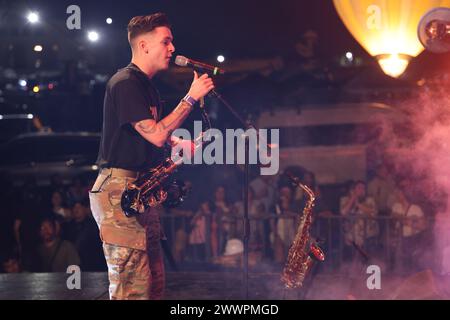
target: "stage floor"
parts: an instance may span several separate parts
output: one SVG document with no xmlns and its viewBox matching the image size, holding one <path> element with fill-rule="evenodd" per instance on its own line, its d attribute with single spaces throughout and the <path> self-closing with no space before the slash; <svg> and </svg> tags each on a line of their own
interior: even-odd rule
<svg viewBox="0 0 450 320">
<path fill-rule="evenodd" d="M 309 286 L 301 290 L 287 291 L 283 289 L 279 274 L 273 273 L 249 273 L 248 298 L 254 300 L 290 300 L 305 299 L 310 300 L 325 299 L 329 300 L 364 299 L 450 299 L 450 277 L 437 277 L 428 272 L 422 272 L 406 279 L 384 279 L 380 290 L 367 290 L 366 278 L 355 279 L 349 276 L 321 275 L 316 276 Z M 108 300 L 108 282 L 106 273 L 83 273 L 81 279 L 81 289 L 68 290 L 66 282 L 70 274 L 58 273 L 24 273 L 20 274 L 0 274 L 0 300 Z M 212 272 L 171 272 L 167 274 L 166 295 L 166 300 L 240 300 L 246 297 L 245 289 L 242 285 L 242 273 Z"/>
</svg>

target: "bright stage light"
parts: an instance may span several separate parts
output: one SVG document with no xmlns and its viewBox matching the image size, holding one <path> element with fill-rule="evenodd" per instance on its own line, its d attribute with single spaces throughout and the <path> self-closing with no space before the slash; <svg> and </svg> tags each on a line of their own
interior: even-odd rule
<svg viewBox="0 0 450 320">
<path fill-rule="evenodd" d="M 353 61 L 353 56 L 352 52 L 347 52 L 345 56 L 346 56 L 346 57 L 349 61 Z"/>
<path fill-rule="evenodd" d="M 19 85 L 22 87 L 26 87 L 27 85 L 27 81 L 24 79 L 20 79 L 19 81 Z"/>
<path fill-rule="evenodd" d="M 217 58 L 217 60 L 219 63 L 223 63 L 225 61 L 225 57 L 223 55 L 219 55 Z"/>
<path fill-rule="evenodd" d="M 36 12 L 30 12 L 27 17 L 28 21 L 33 24 L 37 23 L 38 21 L 39 23 L 39 14 Z"/>
<path fill-rule="evenodd" d="M 89 41 L 93 42 L 97 42 L 99 39 L 99 34 L 95 31 L 89 31 L 88 33 L 88 37 Z"/>
<path fill-rule="evenodd" d="M 35 45 L 33 50 L 36 52 L 42 52 L 43 51 L 43 47 L 40 45 Z"/>
<path fill-rule="evenodd" d="M 108 24 L 112 24 L 113 21 L 111 17 L 110 19 L 109 16 L 106 20 L 107 25 Z"/>
</svg>

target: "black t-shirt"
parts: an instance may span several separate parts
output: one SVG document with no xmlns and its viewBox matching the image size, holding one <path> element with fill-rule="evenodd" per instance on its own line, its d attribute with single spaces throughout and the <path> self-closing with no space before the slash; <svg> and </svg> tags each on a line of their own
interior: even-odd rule
<svg viewBox="0 0 450 320">
<path fill-rule="evenodd" d="M 161 112 L 161 102 L 157 91 L 148 77 L 135 64 L 130 64 L 125 68 L 118 71 L 109 81 L 106 88 L 104 103 L 103 128 L 99 154 L 97 162 L 101 168 L 119 168 L 136 171 L 144 171 L 160 162 L 163 157 L 164 149 L 157 147 L 146 140 L 133 128 L 132 123 L 147 119 L 154 119 L 158 122 Z"/>
</svg>

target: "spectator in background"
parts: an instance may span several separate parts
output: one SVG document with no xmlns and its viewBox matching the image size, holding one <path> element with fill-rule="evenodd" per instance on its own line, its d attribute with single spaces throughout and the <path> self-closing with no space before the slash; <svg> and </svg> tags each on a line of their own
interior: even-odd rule
<svg viewBox="0 0 450 320">
<path fill-rule="evenodd" d="M 194 194 L 189 191 L 192 189 L 192 182 L 189 180 L 184 180 L 184 186 L 186 190 L 189 190 L 187 196 L 179 205 L 174 208 L 166 208 L 162 221 L 162 225 L 164 226 L 164 232 L 168 239 L 168 242 L 173 244 L 173 248 L 172 251 L 175 262 L 183 262 L 189 243 L 189 235 L 191 228 L 190 224 L 195 211 L 198 207 L 196 197 L 197 193 Z"/>
<path fill-rule="evenodd" d="M 215 256 L 219 252 L 223 251 L 225 247 L 227 239 L 233 238 L 236 232 L 236 218 L 237 217 L 233 216 L 232 206 L 228 199 L 226 190 L 224 186 L 220 186 L 215 189 L 213 204 L 212 202 L 211 209 L 213 212 L 213 218 L 218 226 L 217 235 L 213 235 L 218 239 L 213 239 L 213 253 Z"/>
<path fill-rule="evenodd" d="M 272 175 L 259 175 L 258 173 L 257 177 L 250 182 L 250 186 L 254 191 L 254 199 L 260 201 L 264 206 L 267 212 L 274 204 L 277 187 L 276 184 L 276 177 Z"/>
<path fill-rule="evenodd" d="M 207 179 L 210 183 L 205 185 L 206 191 L 211 191 L 211 186 L 222 187 L 226 190 L 226 199 L 231 202 L 238 201 L 241 195 L 239 187 L 242 185 L 242 172 L 239 167 L 233 166 L 214 165 L 210 165 L 206 168 L 202 168 L 200 175 Z"/>
<path fill-rule="evenodd" d="M 42 243 L 37 249 L 40 265 L 39 272 L 66 272 L 69 265 L 80 265 L 80 259 L 77 251 L 74 245 L 68 241 L 60 239 L 57 235 L 57 224 L 59 223 L 52 218 L 45 218 L 42 222 L 40 228 L 40 235 Z"/>
<path fill-rule="evenodd" d="M 349 252 L 353 252 L 353 248 L 350 246 L 355 246 L 360 249 L 366 249 L 369 251 L 374 251 L 378 242 L 379 228 L 378 222 L 373 218 L 376 218 L 378 213 L 374 199 L 366 195 L 366 184 L 362 181 L 356 181 L 351 186 L 348 194 L 340 199 L 340 214 L 343 216 L 348 218 L 344 223 L 344 235 L 347 252 L 350 256 L 354 256 Z"/>
<path fill-rule="evenodd" d="M 84 202 L 87 198 L 88 200 L 88 194 L 87 190 L 84 185 L 82 180 L 80 177 L 76 177 L 73 181 L 73 184 L 68 188 L 67 195 L 67 202 L 69 206 L 73 206 L 74 205 L 78 202 Z"/>
<path fill-rule="evenodd" d="M 276 64 L 278 65 L 274 72 L 271 74 L 271 78 L 277 82 L 285 94 L 282 97 L 284 103 L 292 103 L 301 97 L 302 101 L 307 101 L 313 99 L 317 102 L 321 97 L 310 95 L 308 96 L 306 88 L 315 87 L 325 87 L 334 79 L 328 68 L 320 56 L 319 36 L 317 32 L 313 30 L 307 30 L 301 36 L 292 46 L 288 53 L 283 55 Z"/>
<path fill-rule="evenodd" d="M 374 199 L 376 205 L 381 216 L 389 216 L 393 203 L 393 197 L 395 188 L 395 184 L 387 169 L 385 165 L 382 164 L 377 166 L 376 170 L 376 174 L 374 178 L 368 183 L 367 194 Z"/>
<path fill-rule="evenodd" d="M 66 205 L 64 197 L 64 194 L 59 191 L 54 191 L 51 195 L 51 211 L 54 216 L 55 214 L 55 218 L 62 223 L 63 222 L 70 220 L 71 214 L 70 210 Z"/>
<path fill-rule="evenodd" d="M 251 251 L 259 251 L 263 249 L 264 239 L 264 228 L 263 219 L 266 215 L 265 206 L 258 200 L 254 199 L 254 190 L 250 186 L 248 194 L 248 211 L 250 222 L 250 230 L 249 247 Z M 234 204 L 234 210 L 235 214 L 238 220 L 236 229 L 237 231 L 236 237 L 243 239 L 244 230 L 243 229 L 242 217 L 244 216 L 244 209 L 245 209 L 243 200 L 238 202 Z"/>
<path fill-rule="evenodd" d="M 206 216 L 211 216 L 211 212 L 210 207 L 208 202 L 203 202 L 200 206 L 199 210 L 196 212 L 191 221 L 191 230 L 189 236 L 189 240 L 190 256 L 196 261 L 204 261 L 206 257 L 206 244 L 207 232 L 206 225 L 209 220 Z"/>
<path fill-rule="evenodd" d="M 387 167 L 383 164 L 381 164 L 376 167 L 375 175 L 368 184 L 368 195 L 373 198 L 378 209 L 378 215 L 380 216 L 387 217 L 391 215 L 391 210 L 393 203 L 395 199 L 394 193 L 395 187 L 395 183 L 393 179 L 389 174 Z M 391 231 L 390 226 L 391 219 L 379 220 L 380 230 L 380 237 L 383 247 L 386 248 L 392 245 L 388 243 L 389 239 L 387 236 L 389 231 Z"/>
<path fill-rule="evenodd" d="M 279 191 L 278 199 L 272 212 L 275 212 L 275 219 L 271 220 L 271 225 L 272 233 L 271 240 L 273 244 L 274 258 L 277 263 L 284 263 L 288 250 L 291 245 L 296 233 L 296 229 L 297 219 L 299 216 L 293 200 L 293 192 L 291 188 L 287 186 L 283 186 Z"/>
<path fill-rule="evenodd" d="M 22 269 L 19 258 L 17 256 L 13 255 L 10 255 L 4 259 L 2 265 L 2 272 L 7 273 L 18 273 L 22 272 Z"/>
<path fill-rule="evenodd" d="M 81 271 L 103 271 L 107 269 L 102 247 L 102 243 L 99 234 L 98 228 L 95 221 L 91 216 L 88 204 L 86 200 L 76 202 L 72 210 L 72 220 L 63 226 L 64 232 L 64 238 L 74 244 L 76 249 L 79 254 L 81 262 Z"/>
<path fill-rule="evenodd" d="M 13 227 L 15 240 L 17 248 L 17 252 L 23 268 L 24 270 L 33 272 L 39 269 L 36 254 L 36 247 L 39 243 L 40 237 L 38 232 L 40 223 L 43 217 L 42 210 L 38 207 L 31 207 L 31 204 L 25 203 L 20 203 L 16 209 L 15 214 L 14 226 Z"/>
<path fill-rule="evenodd" d="M 400 257 L 405 271 L 417 271 L 421 252 L 421 246 L 424 237 L 424 233 L 427 228 L 427 222 L 422 208 L 418 205 L 412 202 L 411 198 L 406 190 L 408 185 L 406 180 L 399 181 L 399 184 L 395 191 L 395 201 L 392 207 L 392 216 L 396 218 L 395 228 L 396 232 L 395 233 L 401 237 L 400 241 L 398 243 L 394 243 L 397 250 L 392 251 L 396 253 L 396 257 Z"/>
<path fill-rule="evenodd" d="M 254 191 L 254 199 L 260 202 L 264 207 L 264 212 L 267 214 L 273 214 L 273 212 L 269 212 L 274 208 L 276 199 L 277 191 L 277 182 L 278 176 L 270 175 L 260 175 L 259 168 L 258 166 L 256 174 L 255 172 L 256 177 L 250 182 L 250 186 Z M 265 219 L 262 221 L 263 227 L 263 242 L 265 246 L 263 254 L 265 256 L 270 257 L 272 253 L 272 249 L 270 245 L 271 241 L 270 239 L 271 229 L 271 219 Z"/>
</svg>

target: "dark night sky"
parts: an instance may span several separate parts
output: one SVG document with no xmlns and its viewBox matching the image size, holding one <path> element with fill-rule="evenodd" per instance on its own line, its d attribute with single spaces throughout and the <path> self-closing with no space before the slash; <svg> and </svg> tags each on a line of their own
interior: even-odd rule
<svg viewBox="0 0 450 320">
<path fill-rule="evenodd" d="M 162 11 L 168 14 L 172 24 L 177 53 L 205 59 L 213 57 L 221 52 L 228 57 L 250 57 L 271 56 L 290 49 L 305 30 L 312 29 L 318 32 L 321 45 L 320 49 L 325 55 L 340 53 L 350 50 L 362 50 L 349 34 L 339 19 L 330 0 L 300 1 L 292 0 L 270 1 L 244 0 L 195 0 L 187 1 L 183 0 L 111 1 L 87 1 L 83 0 L 73 1 L 50 1 L 36 0 L 32 1 L 23 1 L 18 5 L 41 11 L 42 20 L 51 17 L 57 27 L 65 28 L 66 8 L 72 4 L 80 5 L 82 17 L 82 29 L 95 28 L 101 29 L 108 27 L 104 21 L 109 15 L 115 20 L 113 25 L 115 41 L 126 41 L 125 27 L 132 16 Z"/>
<path fill-rule="evenodd" d="M 131 17 L 161 11 L 166 12 L 171 22 L 177 54 L 212 62 L 218 54 L 223 54 L 229 60 L 235 58 L 272 58 L 278 55 L 298 57 L 294 52 L 294 45 L 308 29 L 315 30 L 320 35 L 316 54 L 326 62 L 335 61 L 346 52 L 350 51 L 370 62 L 375 63 L 350 34 L 339 18 L 331 0 L 300 1 L 296 0 L 265 1 L 257 0 L 149 0 L 108 1 L 104 0 L 89 1 L 85 0 L 20 0 L 13 2 L 0 0 L 0 17 L 5 16 L 10 19 L 0 21 L 0 38 L 5 34 L 2 29 L 7 25 L 13 25 L 19 28 L 30 28 L 28 33 L 37 36 L 30 41 L 41 39 L 51 41 L 43 45 L 54 44 L 55 40 L 48 40 L 50 33 L 59 34 L 59 45 L 69 47 L 73 44 L 85 46 L 85 55 L 97 56 L 97 60 L 111 66 L 123 65 L 129 61 L 130 53 L 126 38 L 126 26 Z M 425 52 L 412 62 L 409 71 L 420 74 L 424 70 L 439 69 L 448 64 L 450 55 L 435 55 Z M 75 3 L 81 7 L 82 31 L 70 31 L 66 29 L 67 7 Z M 26 10 L 36 10 L 40 12 L 42 25 L 36 28 L 24 25 Z M 102 35 L 101 41 L 93 45 L 88 43 L 85 38 L 86 30 L 97 29 Z M 106 17 L 113 17 L 114 23 L 110 27 L 105 22 Z M 7 46 L 7 41 L 2 41 L 1 46 Z"/>
</svg>

